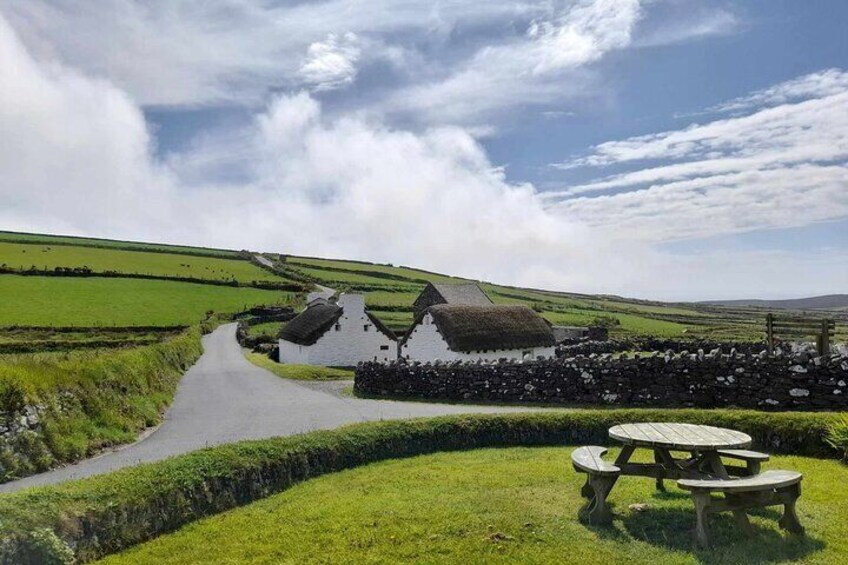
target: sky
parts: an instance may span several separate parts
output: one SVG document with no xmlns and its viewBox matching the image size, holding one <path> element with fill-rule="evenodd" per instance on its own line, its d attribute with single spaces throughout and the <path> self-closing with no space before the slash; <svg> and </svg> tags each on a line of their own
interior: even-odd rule
<svg viewBox="0 0 848 565">
<path fill-rule="evenodd" d="M 848 1 L 634 0 L 503 1 L 334 0 L 289 2 L 258 1 L 0 0 L 0 229 L 156 241 L 393 263 L 506 284 L 664 300 L 800 297 L 848 290 Z"/>
</svg>

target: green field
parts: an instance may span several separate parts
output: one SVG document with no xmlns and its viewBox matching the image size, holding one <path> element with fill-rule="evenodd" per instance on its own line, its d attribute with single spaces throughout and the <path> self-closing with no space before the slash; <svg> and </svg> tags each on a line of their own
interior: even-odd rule
<svg viewBox="0 0 848 565">
<path fill-rule="evenodd" d="M 267 322 L 264 323 L 248 326 L 248 335 L 255 338 L 258 337 L 263 336 L 275 338 L 277 337 L 285 322 Z"/>
<path fill-rule="evenodd" d="M 138 250 L 145 250 L 164 251 L 168 252 L 207 255 L 213 255 L 225 257 L 238 257 L 239 251 L 200 247 L 162 244 L 81 237 L 0 231 L 0 241 L 26 243 L 39 243 L 59 245 L 73 245 L 108 248 L 122 248 Z"/>
<path fill-rule="evenodd" d="M 411 281 L 448 282 L 446 283 L 466 282 L 466 279 L 439 274 L 417 269 L 387 265 L 365 263 L 350 261 L 304 258 L 291 256 L 286 259 L 288 264 L 296 268 L 311 267 L 330 269 L 341 269 L 349 271 L 359 271 L 369 273 L 382 273 L 403 278 Z"/>
<path fill-rule="evenodd" d="M 245 352 L 245 356 L 250 362 L 271 372 L 283 378 L 296 380 L 315 381 L 340 380 L 352 380 L 354 377 L 354 370 L 310 365 L 282 364 L 272 360 L 265 354 L 250 352 Z"/>
<path fill-rule="evenodd" d="M 86 267 L 92 271 L 101 273 L 111 271 L 120 273 L 230 281 L 234 280 L 242 282 L 261 281 L 290 282 L 245 260 L 164 253 L 65 245 L 25 244 L 0 242 L 0 265 L 19 270 L 26 270 L 32 267 L 38 270 L 52 270 L 57 267 Z"/>
<path fill-rule="evenodd" d="M 753 511 L 754 537 L 745 538 L 728 513 L 710 517 L 712 547 L 702 550 L 693 548 L 694 509 L 689 495 L 671 485 L 667 494 L 655 491 L 652 479 L 629 477 L 619 480 L 609 498 L 617 515 L 612 528 L 588 526 L 577 519 L 583 500 L 578 492 L 586 478 L 570 469 L 570 448 L 510 448 L 436 454 L 377 463 L 317 478 L 250 505 L 190 524 L 180 530 L 100 561 L 105 564 L 262 563 L 564 563 L 585 565 L 619 563 L 649 564 L 728 564 L 785 562 L 842 564 L 848 552 L 847 490 L 842 488 L 848 469 L 834 460 L 778 456 L 765 467 L 793 469 L 804 473 L 804 492 L 797 509 L 808 534 L 804 537 L 787 536 L 777 528 L 777 510 Z M 629 508 L 634 502 L 647 505 L 643 510 Z"/>
<path fill-rule="evenodd" d="M 240 287 L 218 286 L 158 280 L 85 277 L 77 278 L 1 275 L 0 280 L 0 296 L 4 297 L 0 311 L 0 326 L 26 325 L 37 326 L 164 326 L 193 324 L 199 322 L 209 311 L 233 313 L 255 305 L 288 303 L 294 295 L 290 293 Z"/>
</svg>

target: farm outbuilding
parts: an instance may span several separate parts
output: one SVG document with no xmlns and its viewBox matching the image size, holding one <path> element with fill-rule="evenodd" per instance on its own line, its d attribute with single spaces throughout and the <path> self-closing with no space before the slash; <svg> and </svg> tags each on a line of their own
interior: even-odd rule
<svg viewBox="0 0 848 565">
<path fill-rule="evenodd" d="M 460 305 L 488 306 L 494 304 L 491 300 L 476 283 L 428 283 L 417 298 L 413 304 L 413 311 L 416 318 L 421 315 L 429 307 L 441 304 Z"/>
<path fill-rule="evenodd" d="M 342 294 L 336 303 L 320 298 L 313 300 L 305 310 L 283 327 L 279 337 L 279 362 L 284 363 L 329 366 L 354 366 L 361 362 L 369 361 L 388 362 L 397 358 L 397 344 L 395 335 L 376 318 L 366 311 L 363 296 L 354 294 Z"/>
<path fill-rule="evenodd" d="M 400 356 L 411 361 L 432 362 L 437 360 L 444 361 L 496 361 L 500 359 L 522 360 L 554 356 L 555 339 L 550 324 L 527 306 L 517 305 L 491 305 L 486 306 L 441 304 L 427 308 L 416 320 L 412 327 L 401 341 Z"/>
</svg>

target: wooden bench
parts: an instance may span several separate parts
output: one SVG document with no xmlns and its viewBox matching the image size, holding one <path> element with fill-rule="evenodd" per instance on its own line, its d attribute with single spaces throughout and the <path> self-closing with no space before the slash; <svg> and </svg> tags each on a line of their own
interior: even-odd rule
<svg viewBox="0 0 848 565">
<path fill-rule="evenodd" d="M 760 474 L 761 464 L 769 460 L 769 455 L 764 453 L 748 450 L 718 450 L 717 453 L 722 457 L 743 461 L 746 463 L 745 473 L 739 473 L 743 475 L 751 476 Z"/>
<path fill-rule="evenodd" d="M 707 521 L 708 514 L 731 510 L 738 524 L 746 534 L 752 534 L 752 529 L 745 510 L 776 505 L 784 505 L 784 512 L 779 521 L 780 527 L 793 533 L 800 534 L 804 531 L 798 519 L 795 508 L 796 502 L 801 493 L 800 486 L 802 474 L 793 471 L 771 470 L 754 476 L 734 479 L 680 479 L 677 483 L 679 487 L 691 491 L 695 507 L 697 520 L 696 537 L 699 545 L 708 546 Z M 712 497 L 710 493 L 722 493 L 725 498 L 717 499 Z"/>
<path fill-rule="evenodd" d="M 585 446 L 573 450 L 571 457 L 573 466 L 576 471 L 587 474 L 587 480 L 580 493 L 587 499 L 587 503 L 583 510 L 588 516 L 590 523 L 597 524 L 611 523 L 612 519 L 612 514 L 607 504 L 606 498 L 620 475 L 620 468 L 613 464 L 603 460 L 602 456 L 607 453 L 607 448 L 596 446 Z"/>
</svg>

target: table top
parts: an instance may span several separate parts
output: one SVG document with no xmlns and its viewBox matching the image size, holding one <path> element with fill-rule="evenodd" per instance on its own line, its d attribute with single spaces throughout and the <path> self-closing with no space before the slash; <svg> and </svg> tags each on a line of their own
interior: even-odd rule
<svg viewBox="0 0 848 565">
<path fill-rule="evenodd" d="M 669 449 L 710 451 L 720 449 L 736 449 L 749 447 L 752 441 L 750 436 L 739 431 L 702 425 L 679 423 L 636 423 L 618 425 L 610 428 L 609 433 L 610 437 L 627 445 L 655 447 L 663 447 Z"/>
</svg>

